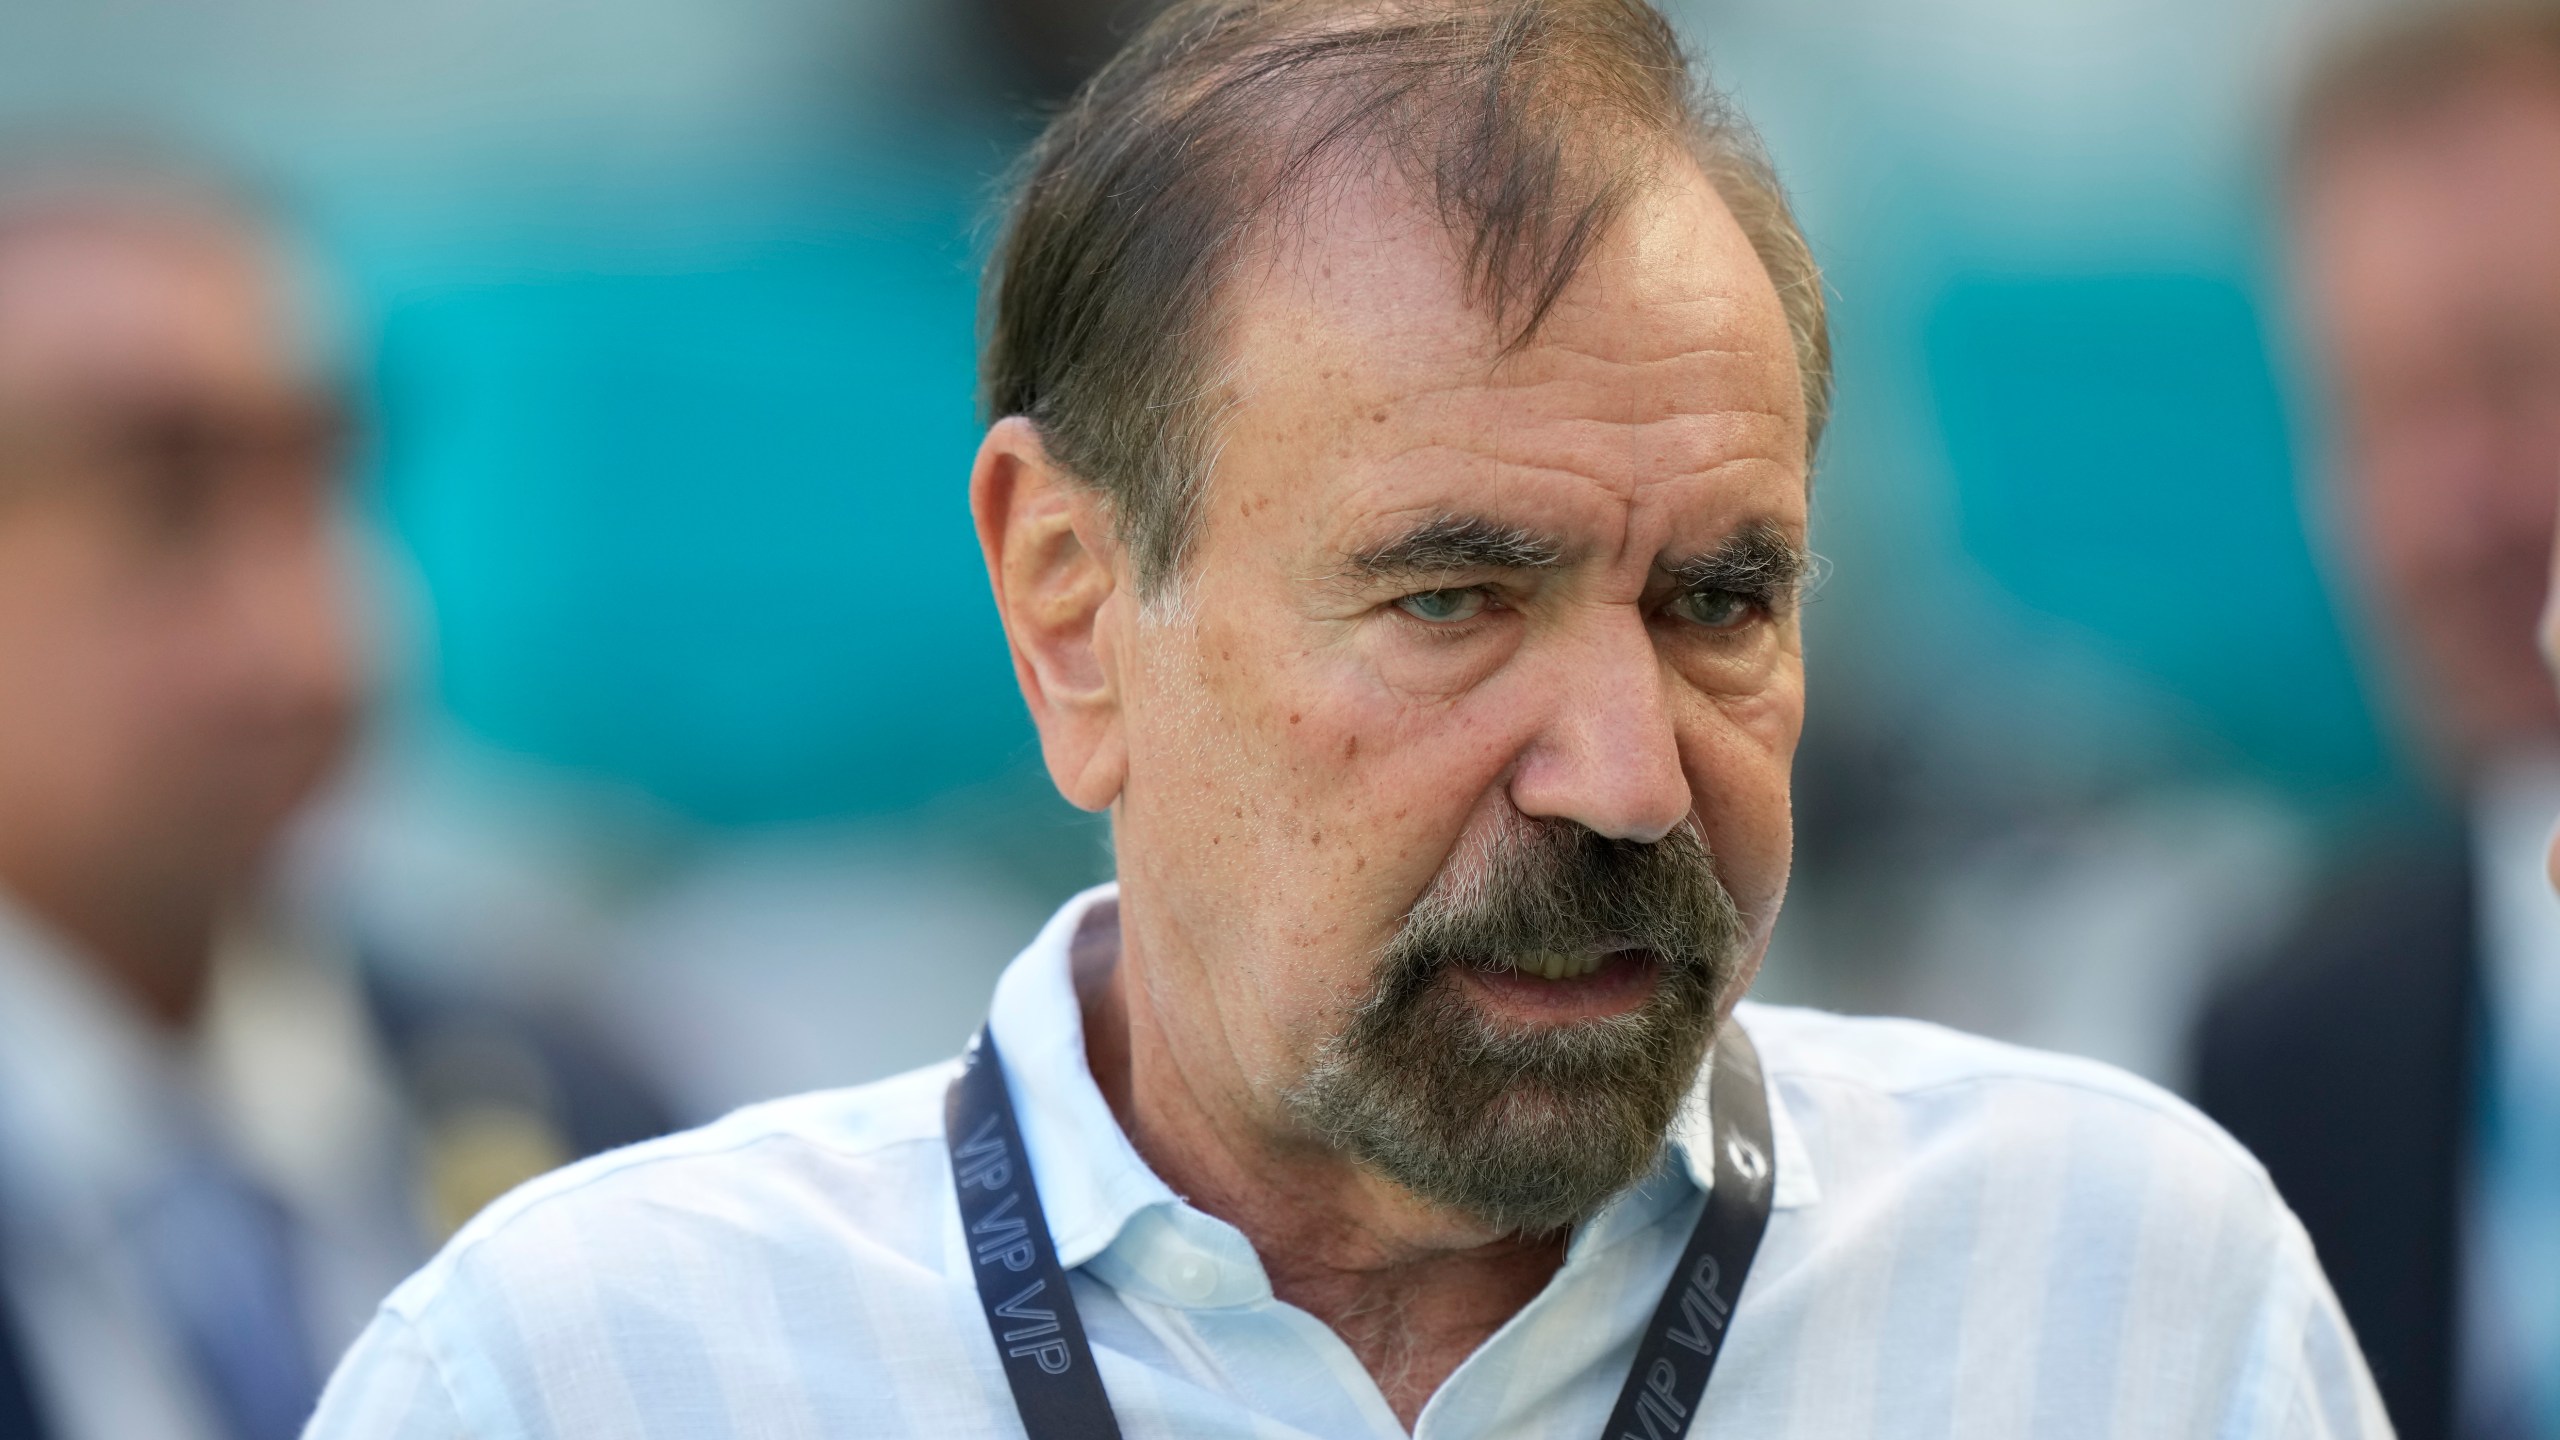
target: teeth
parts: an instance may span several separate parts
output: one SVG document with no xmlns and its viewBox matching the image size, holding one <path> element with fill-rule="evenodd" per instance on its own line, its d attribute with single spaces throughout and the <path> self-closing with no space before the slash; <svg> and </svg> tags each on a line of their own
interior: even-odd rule
<svg viewBox="0 0 2560 1440">
<path fill-rule="evenodd" d="M 1521 957 L 1516 967 L 1523 975 L 1535 975 L 1551 981 L 1585 976 L 1594 973 L 1600 967 L 1603 957 L 1597 954 L 1569 954 L 1558 952 L 1540 952 Z"/>
</svg>

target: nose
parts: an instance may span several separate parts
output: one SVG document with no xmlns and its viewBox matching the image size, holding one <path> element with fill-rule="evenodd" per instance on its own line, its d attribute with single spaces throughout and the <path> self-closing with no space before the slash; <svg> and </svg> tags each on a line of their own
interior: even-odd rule
<svg viewBox="0 0 2560 1440">
<path fill-rule="evenodd" d="M 1689 816 L 1695 802 L 1681 758 L 1671 683 L 1641 615 L 1619 615 L 1576 640 L 1567 659 L 1549 677 L 1544 722 L 1515 767 L 1509 790 L 1513 805 L 1525 815 L 1574 821 L 1606 837 L 1649 843 L 1660 840 Z"/>
</svg>

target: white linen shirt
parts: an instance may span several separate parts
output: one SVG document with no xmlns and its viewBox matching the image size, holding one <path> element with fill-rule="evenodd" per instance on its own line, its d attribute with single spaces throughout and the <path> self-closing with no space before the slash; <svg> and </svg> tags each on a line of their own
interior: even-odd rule
<svg viewBox="0 0 2560 1440">
<path fill-rule="evenodd" d="M 2375 1391 L 2302 1231 L 2242 1149 L 2177 1099 L 2118 1071 L 1910 1024 L 1745 1004 L 1738 1011 L 1767 1072 L 1779 1172 L 1774 1213 L 1693 1434 L 1704 1437 L 2388 1436 Z M 599 1157 L 527 1185 L 480 1216 L 390 1299 L 328 1387 L 309 1440 L 545 1440 L 1013 1436 L 1023 1434 L 974 1290 L 943 1138 L 951 1062 L 872 1085 L 753 1106 L 705 1128 Z M 1071 902 L 1001 977 L 991 1011 L 1031 1165 L 1114 1408 L 1127 1437 L 1399 1437 L 1404 1431 L 1359 1361 L 1327 1325 L 1276 1297 L 1247 1238 L 1174 1194 L 1132 1148 L 1088 1072 L 1068 952 L 1079 923 L 1114 892 L 1105 886 Z M 1420 1439 L 1598 1436 L 1709 1182 L 1703 1078 L 1660 1169 L 1578 1229 L 1552 1282 L 1451 1374 L 1418 1417 Z"/>
</svg>

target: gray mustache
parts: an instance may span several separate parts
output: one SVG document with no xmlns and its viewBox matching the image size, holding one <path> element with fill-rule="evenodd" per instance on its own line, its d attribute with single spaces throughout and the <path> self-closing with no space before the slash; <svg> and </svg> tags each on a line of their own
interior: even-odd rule
<svg viewBox="0 0 2560 1440">
<path fill-rule="evenodd" d="M 1514 957 L 1544 952 L 1645 951 L 1657 959 L 1667 982 L 1684 975 L 1698 980 L 1717 979 L 1744 924 L 1694 820 L 1654 843 L 1613 839 L 1569 821 L 1515 816 L 1474 855 L 1456 859 L 1412 907 L 1381 960 L 1382 982 L 1425 984 L 1449 966 L 1507 969 Z"/>
</svg>

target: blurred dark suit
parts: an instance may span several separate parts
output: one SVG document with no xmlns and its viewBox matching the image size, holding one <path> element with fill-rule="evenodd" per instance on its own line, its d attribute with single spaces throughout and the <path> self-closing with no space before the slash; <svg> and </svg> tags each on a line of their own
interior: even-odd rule
<svg viewBox="0 0 2560 1440">
<path fill-rule="evenodd" d="M 0 1440 L 38 1440 L 42 1433 L 29 1380 L 21 1359 L 20 1342 L 10 1316 L 0 1312 Z M 5 1276 L 0 1276 L 0 1283 L 5 1283 Z"/>
<path fill-rule="evenodd" d="M 2472 1146 L 2481 963 L 2469 846 L 2449 828 L 2353 864 L 2324 889 L 2297 930 L 2210 1006 L 2198 1031 L 2194 1070 L 2199 1104 L 2259 1157 L 2306 1228 L 2352 1323 L 2403 1440 L 2439 1440 L 2454 1433 L 2461 1192 Z"/>
</svg>

